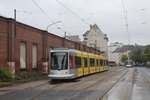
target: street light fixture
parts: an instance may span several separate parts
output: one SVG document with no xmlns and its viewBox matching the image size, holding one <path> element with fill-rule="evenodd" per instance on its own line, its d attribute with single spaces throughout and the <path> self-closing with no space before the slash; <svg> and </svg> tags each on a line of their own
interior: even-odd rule
<svg viewBox="0 0 150 100">
<path fill-rule="evenodd" d="M 53 25 L 57 23 L 61 23 L 61 21 L 58 21 L 53 23 L 49 25 L 48 25 L 46 29 L 48 33 L 48 28 Z"/>
<path fill-rule="evenodd" d="M 66 33 L 68 33 L 64 30 L 62 30 L 59 26 L 58 29 L 64 32 L 64 38 L 66 38 Z"/>
</svg>

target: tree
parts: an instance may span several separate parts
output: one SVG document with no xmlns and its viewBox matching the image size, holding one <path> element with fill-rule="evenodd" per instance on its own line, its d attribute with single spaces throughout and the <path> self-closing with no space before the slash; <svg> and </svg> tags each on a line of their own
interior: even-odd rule
<svg viewBox="0 0 150 100">
<path fill-rule="evenodd" d="M 148 47 L 144 50 L 144 54 L 146 58 L 147 61 L 150 61 L 150 46 Z"/>
<path fill-rule="evenodd" d="M 143 58 L 142 60 L 143 55 L 143 51 L 139 48 L 136 49 L 136 50 L 130 53 L 130 59 L 132 60 L 137 64 L 139 64 L 143 62 Z"/>
<path fill-rule="evenodd" d="M 130 59 L 134 61 L 136 64 L 140 64 L 144 63 L 147 64 L 145 63 L 149 61 L 150 63 L 150 46 L 148 46 L 143 50 L 139 47 L 138 46 L 136 50 L 131 52 L 129 56 L 130 56 Z"/>
<path fill-rule="evenodd" d="M 127 55 L 123 55 L 121 59 L 121 61 L 125 63 L 126 59 L 127 61 L 128 59 Z"/>
</svg>

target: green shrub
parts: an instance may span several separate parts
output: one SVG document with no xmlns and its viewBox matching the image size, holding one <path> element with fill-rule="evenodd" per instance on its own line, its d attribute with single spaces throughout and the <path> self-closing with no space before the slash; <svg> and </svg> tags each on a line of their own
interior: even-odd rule
<svg viewBox="0 0 150 100">
<path fill-rule="evenodd" d="M 11 81 L 13 79 L 12 76 L 12 74 L 11 74 L 9 69 L 4 67 L 0 67 L 0 81 L 6 81 L 4 82 Z"/>
</svg>

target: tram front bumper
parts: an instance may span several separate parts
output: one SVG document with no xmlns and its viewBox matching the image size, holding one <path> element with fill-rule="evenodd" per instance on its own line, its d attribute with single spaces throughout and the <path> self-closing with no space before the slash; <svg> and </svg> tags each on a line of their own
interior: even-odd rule
<svg viewBox="0 0 150 100">
<path fill-rule="evenodd" d="M 52 79 L 71 79 L 75 78 L 75 75 L 73 74 L 68 74 L 56 75 L 50 75 L 52 74 L 48 75 L 48 77 L 50 77 Z"/>
</svg>

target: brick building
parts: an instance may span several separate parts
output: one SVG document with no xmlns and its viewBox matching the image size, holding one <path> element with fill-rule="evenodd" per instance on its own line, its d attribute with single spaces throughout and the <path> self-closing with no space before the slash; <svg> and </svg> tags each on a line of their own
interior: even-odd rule
<svg viewBox="0 0 150 100">
<path fill-rule="evenodd" d="M 31 26 L 29 26 L 19 22 L 17 22 L 13 19 L 0 16 L 0 67 L 15 67 L 15 73 L 17 74 L 35 72 L 41 72 L 44 65 L 49 65 L 49 59 L 50 61 L 49 55 L 48 57 L 50 51 L 54 48 L 61 47 L 69 48 L 83 51 L 87 52 L 100 54 L 100 51 L 87 46 L 81 44 L 77 42 L 72 41 L 59 36 L 53 34 L 46 31 L 35 28 Z"/>
</svg>

